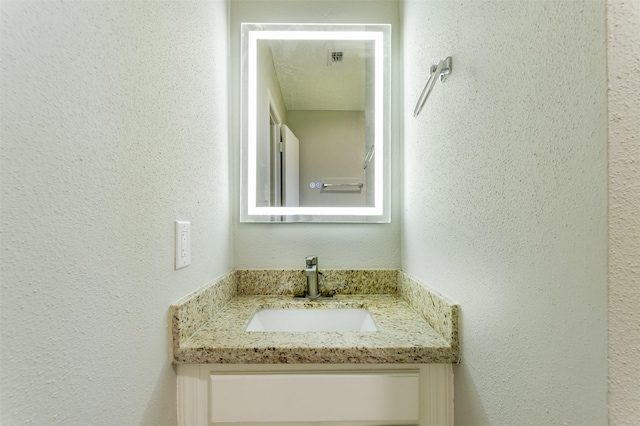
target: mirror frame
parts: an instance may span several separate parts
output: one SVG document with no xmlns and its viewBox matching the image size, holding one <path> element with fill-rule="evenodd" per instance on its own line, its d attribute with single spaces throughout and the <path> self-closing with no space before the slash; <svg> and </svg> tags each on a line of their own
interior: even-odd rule
<svg viewBox="0 0 640 426">
<path fill-rule="evenodd" d="M 241 191 L 240 222 L 264 222 L 277 223 L 312 222 L 390 223 L 390 103 L 390 72 L 391 26 L 386 24 L 278 24 L 242 23 L 241 42 L 241 68 L 242 72 L 241 85 Z M 373 158 L 375 174 L 374 179 L 374 206 L 368 207 L 257 207 L 256 154 L 257 146 L 256 113 L 257 47 L 258 40 L 358 40 L 373 41 L 375 54 L 374 65 L 374 153 Z"/>
</svg>

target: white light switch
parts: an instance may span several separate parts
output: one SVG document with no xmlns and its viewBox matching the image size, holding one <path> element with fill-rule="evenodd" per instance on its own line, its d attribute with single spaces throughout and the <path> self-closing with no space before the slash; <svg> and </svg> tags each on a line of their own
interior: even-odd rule
<svg viewBox="0 0 640 426">
<path fill-rule="evenodd" d="M 184 267 L 190 264 L 190 222 L 182 221 L 176 221 L 175 232 L 176 249 L 175 254 L 175 268 L 176 270 Z"/>
</svg>

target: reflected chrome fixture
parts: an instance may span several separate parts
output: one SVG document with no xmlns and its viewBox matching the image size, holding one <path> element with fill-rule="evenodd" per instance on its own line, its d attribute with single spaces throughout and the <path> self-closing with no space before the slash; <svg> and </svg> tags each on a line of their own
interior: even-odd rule
<svg viewBox="0 0 640 426">
<path fill-rule="evenodd" d="M 338 184 L 326 183 L 321 183 L 321 187 L 322 189 L 329 188 L 339 188 L 343 187 L 352 188 L 362 189 L 364 185 L 364 183 L 342 183 Z"/>
<path fill-rule="evenodd" d="M 318 260 L 317 256 L 306 256 L 306 267 L 305 272 L 307 280 L 307 297 L 311 299 L 315 299 L 320 297 L 319 289 L 318 284 Z"/>
<path fill-rule="evenodd" d="M 372 145 L 367 151 L 365 157 L 363 165 L 363 169 L 366 169 L 369 164 L 371 161 L 375 153 L 375 147 Z"/>
<path fill-rule="evenodd" d="M 441 82 L 445 82 L 452 70 L 452 59 L 450 56 L 440 61 L 436 64 L 433 64 L 430 69 L 430 76 L 418 100 L 413 114 L 414 118 L 418 116 L 422 109 L 435 84 L 437 75 L 439 77 Z"/>
</svg>

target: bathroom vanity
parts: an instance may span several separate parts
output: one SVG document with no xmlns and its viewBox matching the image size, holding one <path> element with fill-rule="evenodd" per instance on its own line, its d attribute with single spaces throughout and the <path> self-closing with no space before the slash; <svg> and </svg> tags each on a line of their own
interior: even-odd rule
<svg viewBox="0 0 640 426">
<path fill-rule="evenodd" d="M 452 364 L 459 361 L 457 333 L 458 306 L 430 291 L 402 271 L 325 271 L 321 288 L 324 298 L 316 301 L 294 296 L 305 292 L 304 272 L 292 271 L 235 271 L 171 306 L 171 324 L 173 335 L 173 362 L 177 364 L 178 422 L 184 425 L 311 425 L 453 425 L 453 381 Z M 321 311 L 329 317 L 344 310 L 366 311 L 375 324 L 375 331 L 343 330 L 311 331 L 302 316 L 293 320 L 297 329 L 274 329 L 264 320 L 262 331 L 247 331 L 247 327 L 256 313 L 266 309 L 287 314 L 303 310 Z"/>
</svg>

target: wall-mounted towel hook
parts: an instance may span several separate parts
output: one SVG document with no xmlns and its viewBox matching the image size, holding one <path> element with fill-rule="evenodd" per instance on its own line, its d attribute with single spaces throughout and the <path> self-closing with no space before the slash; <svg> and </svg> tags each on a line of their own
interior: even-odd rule
<svg viewBox="0 0 640 426">
<path fill-rule="evenodd" d="M 430 67 L 430 76 L 417 102 L 414 112 L 414 117 L 417 117 L 424 105 L 435 84 L 437 75 L 443 83 L 451 73 L 452 67 L 452 58 L 449 56 Z"/>
</svg>

